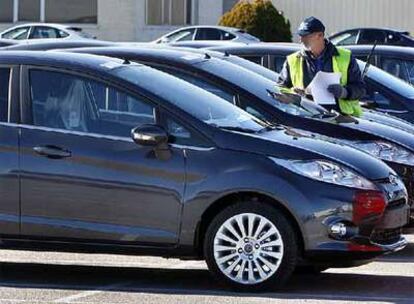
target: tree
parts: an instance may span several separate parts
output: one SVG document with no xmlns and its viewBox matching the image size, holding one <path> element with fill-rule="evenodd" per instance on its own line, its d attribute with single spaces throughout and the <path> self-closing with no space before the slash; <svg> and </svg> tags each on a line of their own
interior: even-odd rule
<svg viewBox="0 0 414 304">
<path fill-rule="evenodd" d="M 288 19 L 284 17 L 282 13 L 275 8 L 270 0 L 255 0 L 251 1 L 245 0 L 240 0 L 231 10 L 222 16 L 219 22 L 219 25 L 240 28 L 266 42 L 277 42 L 279 41 L 288 42 L 292 41 L 292 36 L 290 28 L 290 23 Z"/>
</svg>

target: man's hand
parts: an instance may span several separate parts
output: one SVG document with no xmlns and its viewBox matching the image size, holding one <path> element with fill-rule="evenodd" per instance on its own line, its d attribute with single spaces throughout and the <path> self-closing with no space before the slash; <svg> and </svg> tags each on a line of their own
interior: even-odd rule
<svg viewBox="0 0 414 304">
<path fill-rule="evenodd" d="M 347 98 L 348 94 L 348 92 L 346 88 L 339 84 L 330 84 L 327 89 L 334 97 L 338 99 L 342 99 Z"/>
<path fill-rule="evenodd" d="M 306 96 L 304 95 L 306 94 L 304 89 L 299 88 L 295 87 L 293 87 L 293 91 L 297 94 L 302 96 Z"/>
</svg>

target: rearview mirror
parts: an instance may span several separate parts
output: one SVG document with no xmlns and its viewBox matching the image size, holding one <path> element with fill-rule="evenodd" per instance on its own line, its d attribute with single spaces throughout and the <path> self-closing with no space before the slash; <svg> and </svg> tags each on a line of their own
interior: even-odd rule
<svg viewBox="0 0 414 304">
<path fill-rule="evenodd" d="M 138 144 L 143 146 L 147 146 L 159 148 L 167 148 L 168 139 L 168 135 L 166 131 L 160 126 L 151 124 L 144 124 L 146 125 L 139 126 L 135 128 L 131 131 L 131 135 L 134 142 Z"/>
</svg>

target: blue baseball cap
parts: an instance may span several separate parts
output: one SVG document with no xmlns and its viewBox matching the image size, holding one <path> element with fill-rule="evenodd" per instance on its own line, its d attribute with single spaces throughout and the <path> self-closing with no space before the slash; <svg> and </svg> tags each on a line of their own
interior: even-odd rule
<svg viewBox="0 0 414 304">
<path fill-rule="evenodd" d="M 322 22 L 318 19 L 312 16 L 311 17 L 307 17 L 300 25 L 296 33 L 300 36 L 304 36 L 317 32 L 325 32 L 325 27 Z"/>
</svg>

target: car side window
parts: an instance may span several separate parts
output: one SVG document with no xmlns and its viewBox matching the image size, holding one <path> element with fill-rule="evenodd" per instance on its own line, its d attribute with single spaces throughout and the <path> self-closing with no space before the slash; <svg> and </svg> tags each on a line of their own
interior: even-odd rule
<svg viewBox="0 0 414 304">
<path fill-rule="evenodd" d="M 47 27 L 35 26 L 34 29 L 30 35 L 30 39 L 41 39 L 56 38 L 60 38 L 60 36 L 57 30 L 53 28 L 49 27 Z"/>
<path fill-rule="evenodd" d="M 193 36 L 195 31 L 195 29 L 187 29 L 185 30 L 179 31 L 168 36 L 167 38 L 167 42 L 188 41 L 189 41 L 193 40 Z"/>
<path fill-rule="evenodd" d="M 362 30 L 359 37 L 358 44 L 373 44 L 376 42 L 379 44 L 384 44 L 386 40 L 386 34 L 384 31 L 378 30 Z"/>
<path fill-rule="evenodd" d="M 185 127 L 183 123 L 176 119 L 164 113 L 164 121 L 166 130 L 169 136 L 169 142 L 173 144 L 186 145 L 201 147 L 205 147 L 209 146 L 207 142 L 197 132 L 193 131 L 186 127 Z"/>
<path fill-rule="evenodd" d="M 194 40 L 221 40 L 221 35 L 220 30 L 212 28 L 202 28 L 197 30 L 196 39 Z"/>
<path fill-rule="evenodd" d="M 6 68 L 0 68 L 0 121 L 5 123 L 8 119 L 8 109 L 9 91 L 10 73 L 10 69 Z"/>
<path fill-rule="evenodd" d="M 263 65 L 263 58 L 262 56 L 258 56 L 242 55 L 236 55 L 239 56 L 254 63 L 261 65 Z"/>
<path fill-rule="evenodd" d="M 210 81 L 203 79 L 200 77 L 195 77 L 190 74 L 184 73 L 174 69 L 165 68 L 161 68 L 161 70 L 178 78 L 186 81 L 211 93 L 220 97 L 232 103 L 236 102 L 235 101 L 235 95 L 227 90 L 222 88 Z"/>
<path fill-rule="evenodd" d="M 69 36 L 70 35 L 66 32 L 62 30 L 59 30 L 58 33 L 58 37 L 61 38 L 65 38 Z"/>
<path fill-rule="evenodd" d="M 409 77 L 407 71 L 404 61 L 396 58 L 384 58 L 383 56 L 382 61 L 381 68 L 387 72 L 397 77 L 406 81 L 409 81 Z"/>
<path fill-rule="evenodd" d="M 382 109 L 395 110 L 403 110 L 405 109 L 403 105 L 399 102 L 380 93 L 371 87 L 371 86 L 367 85 L 366 88 L 366 94 L 362 99 L 361 97 L 361 101 L 374 102 L 378 108 Z"/>
<path fill-rule="evenodd" d="M 232 40 L 236 38 L 236 36 L 229 32 L 225 31 L 221 31 L 222 40 Z"/>
<path fill-rule="evenodd" d="M 273 61 L 274 63 L 274 70 L 279 73 L 282 69 L 283 65 L 286 60 L 286 57 L 284 56 L 275 56 Z"/>
<path fill-rule="evenodd" d="M 145 124 L 155 123 L 155 107 L 146 99 L 142 97 L 132 96 L 112 87 L 90 79 L 63 73 L 33 69 L 29 73 L 30 89 L 32 106 L 33 124 L 37 126 L 107 135 L 129 137 L 132 128 Z"/>
<path fill-rule="evenodd" d="M 349 45 L 356 44 L 356 42 L 358 35 L 358 31 L 350 31 L 345 33 L 344 33 L 337 36 L 331 39 L 331 42 L 336 45 Z"/>
<path fill-rule="evenodd" d="M 405 62 L 407 70 L 409 83 L 412 84 L 414 84 L 414 61 L 412 60 L 406 60 Z"/>
<path fill-rule="evenodd" d="M 15 29 L 5 33 L 5 34 L 2 35 L 2 38 L 6 39 L 23 40 L 28 38 L 29 30 L 30 32 L 30 27 L 22 27 Z"/>
</svg>

